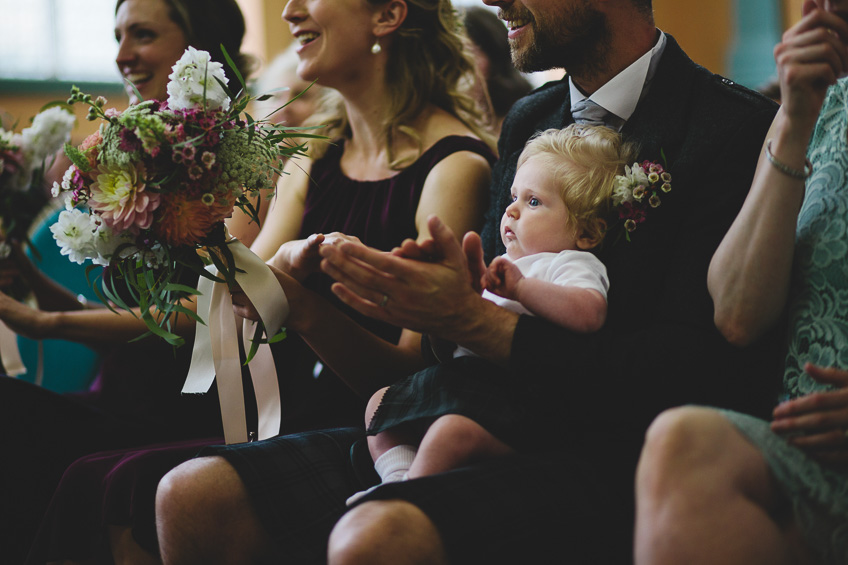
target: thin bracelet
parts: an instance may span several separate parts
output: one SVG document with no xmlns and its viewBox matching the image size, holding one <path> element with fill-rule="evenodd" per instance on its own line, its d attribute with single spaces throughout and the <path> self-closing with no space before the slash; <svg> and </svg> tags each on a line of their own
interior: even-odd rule
<svg viewBox="0 0 848 565">
<path fill-rule="evenodd" d="M 813 167 L 809 159 L 805 159 L 804 171 L 798 170 L 790 167 L 776 158 L 771 151 L 771 139 L 769 139 L 766 144 L 765 153 L 767 159 L 778 171 L 794 179 L 801 180 L 807 179 L 813 173 Z"/>
</svg>

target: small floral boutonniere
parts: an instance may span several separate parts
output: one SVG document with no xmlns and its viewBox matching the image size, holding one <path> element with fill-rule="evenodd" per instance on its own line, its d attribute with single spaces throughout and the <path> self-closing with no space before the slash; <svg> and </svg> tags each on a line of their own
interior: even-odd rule
<svg viewBox="0 0 848 565">
<path fill-rule="evenodd" d="M 661 164 L 645 160 L 640 164 L 635 162 L 632 167 L 626 166 L 624 175 L 617 175 L 612 197 L 613 206 L 617 209 L 619 219 L 623 221 L 626 239 L 630 240 L 629 234 L 645 221 L 649 209 L 660 207 L 662 201 L 661 196 L 671 191 L 671 176 Z"/>
</svg>

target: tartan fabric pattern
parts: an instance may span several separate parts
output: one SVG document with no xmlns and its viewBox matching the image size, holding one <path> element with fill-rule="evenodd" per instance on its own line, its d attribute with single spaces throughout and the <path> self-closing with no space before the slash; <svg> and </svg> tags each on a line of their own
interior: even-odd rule
<svg viewBox="0 0 848 565">
<path fill-rule="evenodd" d="M 454 359 L 425 369 L 389 387 L 373 417 L 368 429 L 369 436 L 400 425 L 413 423 L 428 424 L 445 414 L 460 414 L 470 418 L 507 443 L 514 445 L 522 434 L 517 429 L 526 417 L 526 396 L 514 379 L 509 378 L 493 364 L 480 358 L 469 356 Z"/>
<path fill-rule="evenodd" d="M 363 430 L 354 428 L 341 428 L 321 431 L 312 431 L 277 437 L 258 442 L 211 447 L 204 450 L 201 455 L 217 455 L 225 458 L 238 472 L 250 495 L 252 503 L 262 523 L 274 541 L 281 556 L 291 563 L 306 564 L 326 562 L 326 542 L 334 525 L 347 509 L 344 502 L 348 496 L 370 485 L 361 485 L 351 462 L 351 446 L 364 436 Z"/>
</svg>

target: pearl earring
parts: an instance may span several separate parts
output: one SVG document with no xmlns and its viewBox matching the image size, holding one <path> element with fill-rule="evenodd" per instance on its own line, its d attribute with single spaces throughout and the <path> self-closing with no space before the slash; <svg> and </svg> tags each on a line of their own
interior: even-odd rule
<svg viewBox="0 0 848 565">
<path fill-rule="evenodd" d="M 375 55 L 379 54 L 382 50 L 382 49 L 379 43 L 379 39 L 375 39 L 375 41 L 371 48 L 371 53 Z"/>
</svg>

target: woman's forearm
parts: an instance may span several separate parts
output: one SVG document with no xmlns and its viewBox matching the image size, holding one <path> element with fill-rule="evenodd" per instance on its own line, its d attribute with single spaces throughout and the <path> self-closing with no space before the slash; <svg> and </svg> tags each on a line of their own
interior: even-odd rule
<svg viewBox="0 0 848 565">
<path fill-rule="evenodd" d="M 739 214 L 711 260 L 708 276 L 708 287 L 714 302 L 716 325 L 727 340 L 738 345 L 746 345 L 759 337 L 779 318 L 787 298 L 795 243 L 795 228 L 804 193 L 804 181 L 779 171 L 762 152 L 750 192 Z M 776 159 L 790 167 L 800 171 L 804 169 L 809 131 L 796 131 L 779 112 L 769 133 L 772 153 Z"/>
<path fill-rule="evenodd" d="M 393 344 L 384 340 L 365 329 L 321 297 L 309 291 L 304 291 L 309 297 L 306 302 L 309 314 L 307 322 L 300 326 L 299 334 L 330 369 L 361 397 L 368 398 L 377 390 L 392 383 L 400 378 L 414 373 L 424 367 L 424 362 L 420 349 L 420 334 L 404 331 L 398 344 Z"/>
</svg>

